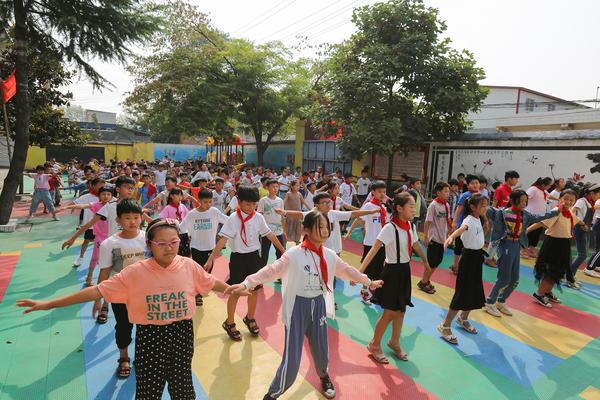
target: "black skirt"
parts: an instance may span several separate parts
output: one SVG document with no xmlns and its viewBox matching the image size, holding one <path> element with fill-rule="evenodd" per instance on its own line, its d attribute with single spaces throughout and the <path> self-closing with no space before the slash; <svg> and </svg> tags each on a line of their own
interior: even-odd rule
<svg viewBox="0 0 600 400">
<path fill-rule="evenodd" d="M 411 301 L 411 278 L 410 263 L 385 264 L 382 271 L 380 279 L 384 280 L 384 285 L 380 288 L 376 290 L 375 295 L 381 307 L 388 310 L 406 312 L 406 306 L 414 307 Z"/>
<path fill-rule="evenodd" d="M 484 258 L 484 250 L 465 249 L 462 252 L 458 267 L 456 282 L 455 292 L 449 307 L 454 310 L 461 310 L 466 311 L 480 309 L 485 305 L 485 297 L 482 279 L 482 266 Z"/>
<path fill-rule="evenodd" d="M 547 236 L 542 245 L 534 267 L 534 274 L 537 281 L 541 281 L 545 278 L 550 278 L 558 285 L 560 280 L 570 273 L 571 255 L 570 239 L 566 238 L 556 238 Z"/>
<path fill-rule="evenodd" d="M 380 279 L 383 267 L 385 263 L 385 248 L 383 245 L 378 251 L 369 264 L 366 268 L 364 272 L 371 280 L 376 280 Z M 371 250 L 372 246 L 363 245 L 363 254 L 361 259 L 361 263 L 365 259 L 370 250 Z"/>
<path fill-rule="evenodd" d="M 230 285 L 242 283 L 246 278 L 246 277 L 259 271 L 262 267 L 262 263 L 258 250 L 250 253 L 242 253 L 232 252 L 230 258 L 229 266 L 230 274 L 229 280 L 226 283 Z"/>
</svg>

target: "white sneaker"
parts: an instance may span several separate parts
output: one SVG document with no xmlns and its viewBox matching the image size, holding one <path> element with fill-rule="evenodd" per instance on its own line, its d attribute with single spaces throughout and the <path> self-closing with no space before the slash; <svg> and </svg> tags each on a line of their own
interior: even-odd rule
<svg viewBox="0 0 600 400">
<path fill-rule="evenodd" d="M 25 223 L 32 223 L 33 219 L 33 217 L 27 217 L 24 222 Z"/>
<path fill-rule="evenodd" d="M 484 307 L 486 312 L 491 315 L 497 317 L 501 317 L 501 314 L 494 304 L 488 304 L 486 303 Z"/>
<path fill-rule="evenodd" d="M 503 303 L 497 303 L 496 306 L 497 310 L 504 314 L 508 316 L 512 316 L 513 314 L 511 310 Z"/>
<path fill-rule="evenodd" d="M 590 270 L 586 268 L 586 269 L 583 270 L 584 274 L 589 276 L 592 277 L 596 278 L 600 278 L 600 274 L 594 270 Z"/>
<path fill-rule="evenodd" d="M 55 221 L 60 221 L 60 219 L 56 216 L 54 216 L 53 219 Z"/>
<path fill-rule="evenodd" d="M 83 258 L 81 257 L 77 257 L 75 260 L 73 265 L 77 267 L 78 267 L 82 264 L 83 260 Z"/>
</svg>

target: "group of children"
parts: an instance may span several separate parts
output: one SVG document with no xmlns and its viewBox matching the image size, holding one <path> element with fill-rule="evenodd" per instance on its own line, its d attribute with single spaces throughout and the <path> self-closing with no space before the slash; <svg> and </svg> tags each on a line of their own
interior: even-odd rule
<svg viewBox="0 0 600 400">
<path fill-rule="evenodd" d="M 370 182 L 364 172 L 355 191 L 350 174 L 340 183 L 335 176 L 300 174 L 294 180 L 286 169 L 278 179 L 262 176 L 257 180 L 246 175 L 225 191 L 226 180 L 222 177 L 212 178 L 204 166 L 193 176 L 196 192 L 186 179 L 164 176 L 164 191 L 157 182 L 155 197 L 142 204 L 140 192 L 149 185 L 140 184 L 131 176 L 121 175 L 114 179 L 115 200 L 102 179 L 89 180 L 90 195 L 68 208 L 85 210 L 80 228 L 62 246 L 68 249 L 81 234 L 95 245 L 86 280 L 88 288 L 63 298 L 47 301 L 21 300 L 17 304 L 32 312 L 93 300 L 98 323 L 106 323 L 110 303 L 115 317 L 116 342 L 119 352 L 117 376 L 127 378 L 131 371 L 131 360 L 127 350 L 136 324 L 135 356 L 137 399 L 159 399 L 166 383 L 172 398 L 195 399 L 190 362 L 194 351 L 192 317 L 210 290 L 227 293 L 227 317 L 221 325 L 231 340 L 243 340 L 234 320 L 239 296 L 247 296 L 248 310 L 242 321 L 252 335 L 259 335 L 256 292 L 266 282 L 279 280 L 282 290 L 285 345 L 282 361 L 264 399 L 278 398 L 294 383 L 300 364 L 304 336 L 308 339 L 324 396 L 332 399 L 336 393 L 328 371 L 327 318 L 334 318 L 336 277 L 361 285 L 360 298 L 367 305 L 375 303 L 383 309 L 366 350 L 377 363 L 390 363 L 380 343 L 391 322 L 393 332 L 387 346 L 397 359 L 408 362 L 408 355 L 399 342 L 406 308 L 413 306 L 410 262 L 414 252 L 426 267 L 417 289 L 433 295 L 436 291 L 431 279 L 443 260 L 446 247 L 454 245 L 456 282 L 455 291 L 444 320 L 437 326 L 442 339 L 457 345 L 451 324 L 453 320 L 468 333 L 477 334 L 477 330 L 469 321 L 469 312 L 484 308 L 491 316 L 513 315 L 505 302 L 518 285 L 521 250 L 528 248 L 530 233 L 545 226 L 547 236 L 535 263 L 535 275 L 540 284 L 532 299 L 546 307 L 560 301 L 551 290 L 563 280 L 575 281 L 570 262 L 570 240 L 574 229 L 587 230 L 583 206 L 600 198 L 600 187 L 588 187 L 583 197 L 588 203 L 576 203 L 577 193 L 564 188 L 556 196 L 558 206 L 542 214 L 528 211 L 528 193 L 514 188 L 520 176 L 509 170 L 490 207 L 489 192 L 481 192 L 480 176 L 466 176 L 460 194 L 460 180 L 434 185 L 435 199 L 427 206 L 417 179 L 389 199 L 385 182 Z M 358 224 L 363 228 L 363 255 L 358 270 L 341 260 L 343 226 L 354 218 L 347 237 Z M 483 262 L 490 252 L 497 255 L 498 278 L 492 290 L 485 297 L 482 275 Z M 210 274 L 225 245 L 231 247 L 228 282 L 222 282 Z M 423 250 L 420 243 L 418 224 L 424 215 Z M 96 264 L 101 268 L 96 285 L 92 284 L 92 272 Z M 276 261 L 268 266 L 270 246 L 275 246 Z M 288 241 L 296 244 L 287 250 Z M 485 250 L 486 236 L 490 244 Z M 139 228 L 147 223 L 145 232 Z"/>
</svg>

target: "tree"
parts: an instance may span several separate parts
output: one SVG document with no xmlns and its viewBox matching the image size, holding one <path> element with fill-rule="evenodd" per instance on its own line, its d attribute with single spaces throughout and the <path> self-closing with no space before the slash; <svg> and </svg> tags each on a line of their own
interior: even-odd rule
<svg viewBox="0 0 600 400">
<path fill-rule="evenodd" d="M 129 69 L 136 79 L 136 87 L 124 104 L 139 125 L 147 127 L 155 140 L 177 140 L 180 135 L 196 136 L 203 135 L 224 138 L 231 136 L 236 129 L 255 136 L 259 164 L 265 151 L 276 136 L 287 132 L 288 121 L 308 103 L 308 95 L 311 88 L 309 64 L 306 60 L 293 60 L 290 53 L 281 43 L 275 42 L 259 45 L 240 39 L 233 39 L 211 26 L 206 16 L 188 4 L 176 2 L 164 13 L 165 29 L 154 47 L 151 55 L 137 59 Z"/>
<path fill-rule="evenodd" d="M 29 56 L 29 48 L 36 43 L 46 43 L 59 53 L 64 61 L 73 63 L 85 73 L 98 88 L 109 83 L 85 59 L 89 57 L 97 57 L 103 61 L 113 61 L 124 62 L 131 52 L 128 46 L 150 38 L 158 26 L 158 20 L 153 14 L 153 8 L 138 0 L 103 1 L 81 0 L 64 1 L 58 0 L 39 0 L 33 1 L 13 0 L 12 7 L 9 1 L 0 3 L 0 19 L 3 29 L 10 25 L 14 26 L 15 60 L 17 91 L 14 99 L 15 113 L 15 136 L 13 157 L 0 198 L 0 224 L 8 224 L 17 188 L 25 165 L 30 136 L 31 102 L 28 90 L 32 61 Z"/>
<path fill-rule="evenodd" d="M 81 105 L 70 105 L 65 108 L 64 113 L 66 118 L 72 121 L 85 121 L 86 111 Z"/>
<path fill-rule="evenodd" d="M 435 140 L 447 140 L 462 134 L 470 126 L 466 112 L 478 109 L 487 93 L 477 82 L 485 77 L 483 70 L 477 67 L 473 56 L 467 51 L 457 51 L 450 47 L 450 40 L 441 38 L 447 26 L 439 20 L 437 9 L 425 7 L 421 0 L 391 0 L 354 10 L 352 21 L 359 29 L 348 40 L 331 48 L 324 76 L 318 87 L 323 95 L 318 106 L 314 107 L 311 113 L 314 127 L 323 131 L 326 135 L 342 127 L 343 131 L 339 144 L 344 155 L 361 159 L 365 152 L 372 152 L 388 156 L 388 187 L 391 187 L 393 157 L 396 152 L 408 152 L 420 143 Z"/>
</svg>

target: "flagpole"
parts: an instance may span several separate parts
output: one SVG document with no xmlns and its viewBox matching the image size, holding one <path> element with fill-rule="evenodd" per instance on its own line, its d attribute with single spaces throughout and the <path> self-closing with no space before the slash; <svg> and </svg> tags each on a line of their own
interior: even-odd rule
<svg viewBox="0 0 600 400">
<path fill-rule="evenodd" d="M 11 162 L 12 158 L 11 149 L 10 145 L 9 130 L 8 117 L 5 103 L 3 103 L 3 110 L 4 120 L 5 130 L 7 145 L 9 164 Z"/>
</svg>

